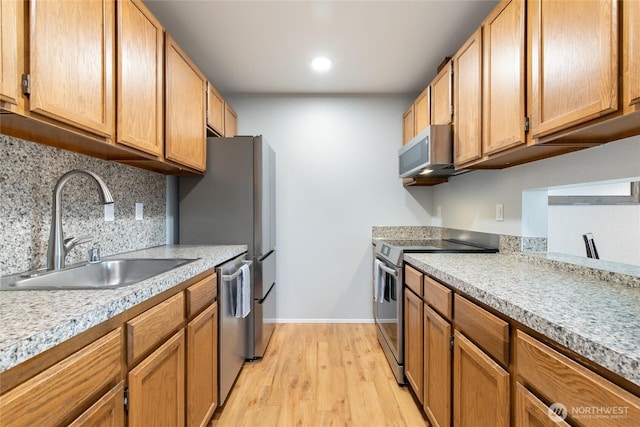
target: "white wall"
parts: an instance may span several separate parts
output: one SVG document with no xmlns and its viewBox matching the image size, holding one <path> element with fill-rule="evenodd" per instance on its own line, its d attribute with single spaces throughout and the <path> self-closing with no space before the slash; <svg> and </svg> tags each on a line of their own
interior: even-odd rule
<svg viewBox="0 0 640 427">
<path fill-rule="evenodd" d="M 546 221 L 542 218 L 536 220 L 535 215 L 542 215 L 546 211 L 531 213 L 534 218 L 527 218 L 528 212 L 522 212 L 523 190 L 541 189 L 553 186 L 640 176 L 640 136 L 634 137 L 579 151 L 506 169 L 493 171 L 476 171 L 452 178 L 448 183 L 434 187 L 433 192 L 433 204 L 442 206 L 442 226 L 451 228 L 534 237 L 540 237 L 538 231 L 545 226 Z M 504 203 L 504 222 L 496 222 L 495 217 L 495 203 Z"/>
<path fill-rule="evenodd" d="M 397 153 L 400 143 L 402 114 L 413 98 L 404 96 L 247 96 L 237 97 L 227 96 L 239 116 L 239 134 L 262 134 L 275 150 L 277 158 L 277 229 L 278 273 L 277 316 L 282 321 L 371 320 L 371 229 L 373 225 L 429 225 L 431 221 L 431 189 L 405 190 L 397 176 Z"/>
<path fill-rule="evenodd" d="M 585 257 L 586 251 L 582 235 L 586 233 L 592 233 L 600 259 L 634 265 L 640 265 L 640 205 L 592 205 L 588 206 L 572 205 L 557 205 L 548 207 L 548 236 L 548 251 Z"/>
</svg>

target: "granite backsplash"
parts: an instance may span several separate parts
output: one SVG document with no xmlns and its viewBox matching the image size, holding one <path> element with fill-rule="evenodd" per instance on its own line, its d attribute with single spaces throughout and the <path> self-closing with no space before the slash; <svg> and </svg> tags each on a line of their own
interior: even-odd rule
<svg viewBox="0 0 640 427">
<path fill-rule="evenodd" d="M 73 169 L 85 169 L 96 173 L 103 179 L 113 195 L 115 220 L 106 223 L 104 209 L 99 199 L 95 183 L 87 178 L 78 176 L 71 179 L 63 189 L 62 200 L 62 221 L 65 238 L 88 234 L 96 239 L 91 243 L 79 245 L 70 252 L 66 259 L 67 264 L 85 260 L 91 244 L 99 246 L 103 256 L 161 245 L 166 243 L 166 179 L 164 175 L 116 163 L 102 160 L 0 134 L 0 275 L 7 275 L 39 268 L 45 265 L 51 217 L 52 194 L 56 182 L 65 173 Z M 143 220 L 135 220 L 135 203 L 143 203 Z"/>
</svg>

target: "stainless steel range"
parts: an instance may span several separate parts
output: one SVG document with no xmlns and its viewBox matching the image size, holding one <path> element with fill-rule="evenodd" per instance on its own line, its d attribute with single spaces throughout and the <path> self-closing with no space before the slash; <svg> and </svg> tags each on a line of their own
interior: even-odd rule
<svg viewBox="0 0 640 427">
<path fill-rule="evenodd" d="M 412 240 L 401 240 L 379 239 L 376 245 L 376 256 L 374 270 L 374 294 L 373 312 L 378 334 L 378 339 L 389 362 L 398 383 L 404 385 L 404 347 L 403 324 L 404 320 L 403 297 L 403 290 L 404 282 L 403 273 L 404 253 L 493 253 L 498 252 L 499 242 L 499 236 L 493 234 L 455 230 L 448 230 L 448 239 Z"/>
</svg>

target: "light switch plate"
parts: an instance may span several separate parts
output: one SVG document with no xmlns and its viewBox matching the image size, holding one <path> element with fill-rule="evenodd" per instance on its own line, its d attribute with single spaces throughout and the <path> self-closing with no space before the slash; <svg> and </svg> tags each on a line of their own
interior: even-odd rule
<svg viewBox="0 0 640 427">
<path fill-rule="evenodd" d="M 143 203 L 136 203 L 135 206 L 135 219 L 138 220 L 142 220 L 143 218 Z"/>
<path fill-rule="evenodd" d="M 504 205 L 501 203 L 497 204 L 496 205 L 496 221 L 504 221 Z"/>
<path fill-rule="evenodd" d="M 109 203 L 111 204 L 105 204 L 104 207 L 104 213 L 105 217 L 104 218 L 105 222 L 115 221 L 114 220 L 114 203 Z"/>
<path fill-rule="evenodd" d="M 439 204 L 436 208 L 436 217 L 441 217 L 442 215 L 442 208 Z"/>
</svg>

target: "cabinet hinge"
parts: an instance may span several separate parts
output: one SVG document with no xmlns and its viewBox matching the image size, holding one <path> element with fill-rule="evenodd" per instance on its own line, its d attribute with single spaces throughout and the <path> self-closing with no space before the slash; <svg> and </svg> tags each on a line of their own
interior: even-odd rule
<svg viewBox="0 0 640 427">
<path fill-rule="evenodd" d="M 454 335 L 450 335 L 450 348 L 453 349 L 454 345 Z"/>
<path fill-rule="evenodd" d="M 129 406 L 129 390 L 128 386 L 125 386 L 124 391 L 124 410 L 126 414 L 128 414 Z"/>
<path fill-rule="evenodd" d="M 23 74 L 21 79 L 22 93 L 27 96 L 30 96 L 31 86 L 30 74 Z"/>
<path fill-rule="evenodd" d="M 454 108 L 452 104 L 450 107 L 450 113 L 452 117 L 454 114 Z"/>
<path fill-rule="evenodd" d="M 525 133 L 529 132 L 530 125 L 530 121 L 529 117 L 525 117 L 524 120 L 524 131 Z"/>
</svg>

